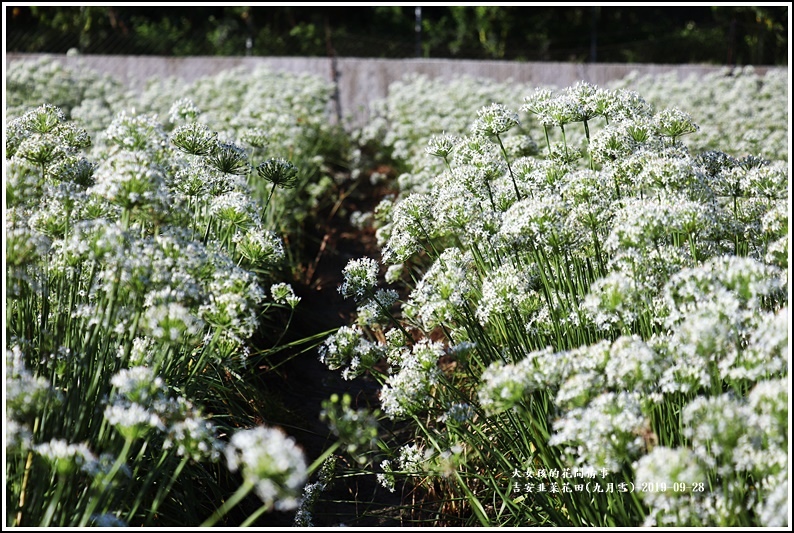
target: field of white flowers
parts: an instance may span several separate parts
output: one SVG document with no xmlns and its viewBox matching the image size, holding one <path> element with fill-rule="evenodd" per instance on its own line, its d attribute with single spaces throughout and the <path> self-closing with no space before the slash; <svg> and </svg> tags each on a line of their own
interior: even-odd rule
<svg viewBox="0 0 794 533">
<path fill-rule="evenodd" d="M 5 167 L 6 281 L 5 465 L 7 526 L 338 525 L 333 505 L 355 481 L 368 480 L 369 493 L 346 493 L 358 515 L 342 517 L 351 526 L 378 515 L 393 524 L 432 526 L 789 526 L 789 72 L 775 69 L 760 77 L 749 68 L 695 79 L 629 77 L 610 86 L 532 87 L 465 78 L 448 83 L 413 75 L 392 86 L 366 127 L 347 132 L 327 120 L 333 88 L 317 78 L 260 70 L 227 72 L 189 84 L 160 79 L 135 95 L 108 78 L 43 61 L 11 64 L 7 74 Z M 294 336 L 312 259 L 317 264 L 326 244 L 313 243 L 310 228 L 322 223 L 343 225 L 374 234 L 378 247 L 346 263 L 333 289 L 357 309 L 342 327 L 323 324 Z M 328 442 L 323 452 L 309 454 L 296 437 L 302 422 L 265 388 L 261 376 L 278 368 L 289 358 L 319 358 L 329 373 L 377 387 L 373 403 L 340 390 L 317 406 Z M 379 193 L 373 212 L 347 210 L 345 202 L 356 188 Z"/>
</svg>

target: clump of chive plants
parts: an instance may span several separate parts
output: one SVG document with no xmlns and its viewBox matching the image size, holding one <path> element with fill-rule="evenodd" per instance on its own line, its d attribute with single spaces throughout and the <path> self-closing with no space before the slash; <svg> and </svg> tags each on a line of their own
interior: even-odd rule
<svg viewBox="0 0 794 533">
<path fill-rule="evenodd" d="M 218 523 L 249 493 L 259 497 L 262 506 L 242 522 L 249 525 L 266 510 L 297 508 L 304 483 L 313 470 L 295 440 L 276 427 L 249 422 L 246 410 L 235 406 L 234 391 L 247 387 L 242 376 L 259 360 L 249 341 L 265 315 L 293 312 L 299 301 L 289 284 L 274 278 L 285 255 L 282 239 L 263 223 L 265 207 L 257 203 L 246 178 L 253 170 L 244 149 L 196 121 L 200 110 L 187 100 L 176 103 L 172 115 L 181 121 L 169 135 L 154 116 L 119 112 L 101 137 L 101 156 L 91 160 L 83 153 L 94 141 L 57 107 L 45 104 L 6 124 L 7 219 L 6 388 L 7 525 L 68 527 Z M 221 489 L 237 471 L 243 478 L 238 490 L 226 500 Z M 284 187 L 289 176 L 278 171 L 265 177 Z"/>
<path fill-rule="evenodd" d="M 692 153 L 683 141 L 700 127 L 679 108 L 656 110 L 637 93 L 624 89 L 609 91 L 582 82 L 561 91 L 537 90 L 524 100 L 525 122 L 540 128 L 542 149 L 531 156 L 507 149 L 511 130 L 522 123 L 519 114 L 498 103 L 480 109 L 467 136 L 432 136 L 425 153 L 443 159 L 422 187 L 381 203 L 375 213 L 382 257 L 353 259 L 345 269 L 340 292 L 358 304 L 358 320 L 327 338 L 319 358 L 349 380 L 367 373 L 381 384 L 381 407 L 386 416 L 411 428 L 390 441 L 370 471 L 388 490 L 413 487 L 435 497 L 441 513 L 456 512 L 459 523 L 492 526 L 784 526 L 787 514 L 788 354 L 788 167 L 751 154 L 733 155 L 714 150 Z M 575 146 L 567 142 L 577 127 L 585 134 Z M 401 300 L 387 284 L 395 284 L 408 296 Z"/>
</svg>

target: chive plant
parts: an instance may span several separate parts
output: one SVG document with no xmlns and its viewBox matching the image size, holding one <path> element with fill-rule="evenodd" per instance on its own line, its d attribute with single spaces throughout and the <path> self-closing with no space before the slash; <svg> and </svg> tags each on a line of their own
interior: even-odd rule
<svg viewBox="0 0 794 533">
<path fill-rule="evenodd" d="M 275 270 L 285 257 L 281 238 L 262 224 L 261 208 L 252 201 L 246 175 L 251 169 L 242 147 L 218 140 L 216 133 L 193 121 L 177 127 L 169 136 L 153 116 L 119 113 L 103 135 L 105 153 L 98 164 L 81 155 L 92 139 L 54 106 L 43 105 L 8 123 L 6 152 L 9 198 L 7 218 L 8 260 L 6 329 L 9 343 L 6 351 L 8 524 L 22 526 L 148 525 L 192 521 L 202 516 L 212 523 L 227 514 L 234 500 L 211 502 L 222 497 L 218 465 L 224 454 L 229 473 L 242 468 L 244 481 L 237 497 L 255 489 L 265 509 L 294 508 L 308 470 L 301 449 L 277 428 L 248 427 L 243 412 L 233 412 L 234 419 L 225 421 L 221 407 L 233 400 L 235 383 L 256 358 L 249 342 L 264 316 L 280 310 L 290 315 L 299 301 L 287 282 L 272 283 Z M 204 414 L 204 405 L 220 417 Z M 206 495 L 190 496 L 195 489 Z"/>
<path fill-rule="evenodd" d="M 785 511 L 787 349 L 787 233 L 788 171 L 784 164 L 753 156 L 737 158 L 716 150 L 692 152 L 682 140 L 700 129 L 689 114 L 675 107 L 657 111 L 637 93 L 624 89 L 608 90 L 582 83 L 561 91 L 539 90 L 527 97 L 521 109 L 542 126 L 547 150 L 533 155 L 510 154 L 502 139 L 521 124 L 517 114 L 500 103 L 481 107 L 467 136 L 430 136 L 425 154 L 443 159 L 443 165 L 409 170 L 428 178 L 424 187 L 385 201 L 374 214 L 389 281 L 402 284 L 406 299 L 386 298 L 378 280 L 381 265 L 373 258 L 353 259 L 344 270 L 340 293 L 356 301 L 365 319 L 339 329 L 320 349 L 320 359 L 348 379 L 367 373 L 381 383 L 381 408 L 386 416 L 411 428 L 388 442 L 373 472 L 389 491 L 404 482 L 439 498 L 439 514 L 455 509 L 461 523 L 491 526 L 737 526 L 780 525 Z M 576 127 L 582 130 L 581 143 L 569 145 Z M 374 301 L 381 314 L 367 312 Z"/>
</svg>

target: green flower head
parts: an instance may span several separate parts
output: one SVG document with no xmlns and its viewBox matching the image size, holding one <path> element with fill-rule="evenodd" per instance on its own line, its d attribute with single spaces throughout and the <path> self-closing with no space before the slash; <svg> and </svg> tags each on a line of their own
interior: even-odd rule
<svg viewBox="0 0 794 533">
<path fill-rule="evenodd" d="M 297 167 L 288 161 L 280 158 L 272 158 L 257 166 L 257 172 L 261 177 L 275 185 L 285 188 L 291 188 L 295 187 L 297 181 L 298 171 Z"/>
</svg>

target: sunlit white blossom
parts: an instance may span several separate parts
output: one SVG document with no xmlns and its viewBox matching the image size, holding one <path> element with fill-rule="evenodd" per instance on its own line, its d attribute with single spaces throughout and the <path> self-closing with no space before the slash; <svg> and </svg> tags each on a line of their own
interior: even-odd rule
<svg viewBox="0 0 794 533">
<path fill-rule="evenodd" d="M 609 392 L 596 397 L 586 407 L 572 409 L 553 423 L 554 433 L 549 440 L 549 444 L 562 446 L 565 451 L 573 456 L 576 464 L 616 472 L 620 471 L 623 465 L 638 457 L 646 445 L 642 435 L 647 431 L 648 421 L 642 413 L 638 394 L 630 392 L 613 393 Z"/>
<path fill-rule="evenodd" d="M 272 298 L 278 303 L 288 305 L 292 308 L 295 308 L 302 298 L 296 296 L 291 285 L 286 283 L 278 283 L 271 286 L 270 290 Z"/>
<path fill-rule="evenodd" d="M 90 450 L 86 443 L 72 444 L 63 439 L 53 439 L 48 442 L 36 445 L 32 448 L 35 452 L 53 466 L 56 471 L 61 475 L 65 475 L 82 468 L 95 461 L 96 457 Z"/>
<path fill-rule="evenodd" d="M 364 257 L 364 258 L 350 260 L 343 271 L 343 275 L 344 279 L 338 290 L 344 298 L 352 298 L 359 300 L 373 293 L 377 283 L 377 278 L 379 267 L 378 262 L 371 258 Z"/>
<path fill-rule="evenodd" d="M 304 454 L 293 438 L 288 436 L 280 429 L 260 426 L 251 429 L 239 430 L 234 433 L 224 451 L 229 470 L 233 472 L 240 470 L 246 482 L 253 485 L 256 493 L 265 505 L 281 510 L 290 510 L 297 507 L 299 493 L 307 477 L 307 467 Z"/>
<path fill-rule="evenodd" d="M 420 412 L 427 407 L 428 398 L 433 387 L 439 379 L 440 371 L 437 365 L 439 359 L 443 354 L 443 347 L 439 344 L 425 339 L 414 345 L 410 353 L 406 353 L 404 358 L 399 363 L 399 370 L 389 376 L 380 393 L 381 404 L 385 413 L 392 419 L 399 419 Z"/>
</svg>

